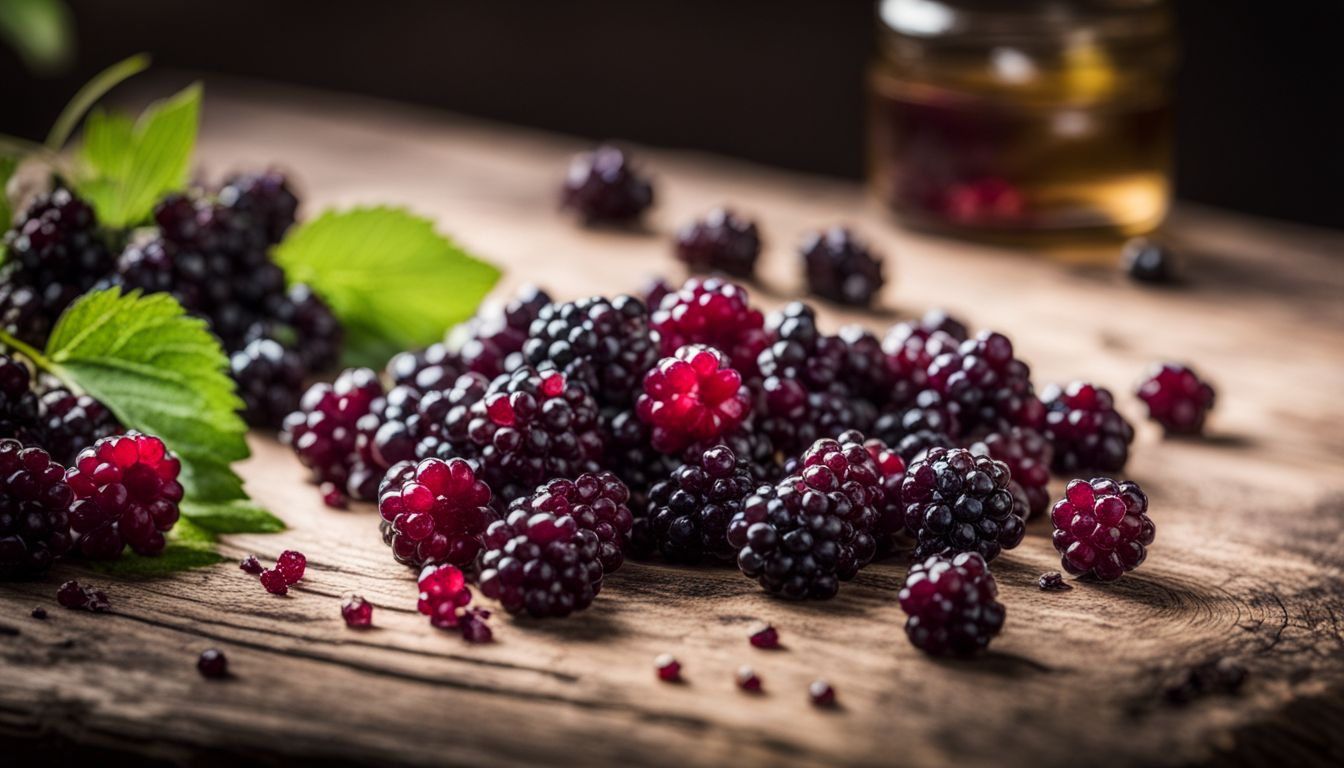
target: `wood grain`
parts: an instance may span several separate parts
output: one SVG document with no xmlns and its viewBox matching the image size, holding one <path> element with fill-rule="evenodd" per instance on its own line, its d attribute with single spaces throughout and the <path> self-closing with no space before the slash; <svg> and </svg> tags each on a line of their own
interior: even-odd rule
<svg viewBox="0 0 1344 768">
<path fill-rule="evenodd" d="M 1207 441 L 1165 441 L 1128 395 L 1119 399 L 1139 431 L 1128 475 L 1149 490 L 1159 537 L 1145 566 L 1116 584 L 1043 594 L 1034 584 L 1039 573 L 1058 567 L 1045 525 L 1034 522 L 1023 545 L 994 563 L 1009 621 L 989 656 L 973 661 L 929 660 L 907 644 L 895 598 L 905 567 L 892 561 L 873 565 L 829 603 L 796 605 L 771 599 L 733 570 L 632 563 L 609 579 L 593 609 L 566 622 L 495 620 L 496 643 L 479 647 L 430 628 L 414 610 L 414 576 L 389 558 L 367 505 L 343 513 L 324 509 L 297 462 L 268 436 L 252 436 L 253 457 L 242 468 L 251 492 L 291 525 L 284 534 L 228 537 L 229 555 L 299 549 L 310 558 L 308 577 L 286 598 L 271 597 L 231 563 L 161 579 L 107 583 L 115 612 L 96 616 L 55 607 L 54 584 L 81 571 L 65 565 L 43 583 L 0 584 L 0 733 L 12 750 L 90 748 L 175 762 L 298 761 L 430 765 L 1033 765 L 1339 764 L 1344 757 L 1344 437 L 1344 302 L 1343 237 L 1179 207 L 1168 232 L 1188 257 L 1189 285 L 1170 291 L 1138 290 L 1109 268 L 1114 248 L 1027 255 L 898 231 L 854 186 L 671 151 L 640 152 L 657 177 L 659 203 L 644 232 L 582 231 L 553 211 L 554 185 L 578 142 L 369 101 L 211 83 L 200 156 L 211 174 L 279 160 L 302 181 L 308 214 L 330 205 L 399 201 L 434 217 L 466 246 L 510 268 L 501 296 L 522 281 L 540 282 L 562 297 L 635 289 L 647 274 L 678 275 L 666 238 L 676 225 L 722 201 L 756 216 L 769 242 L 757 298 L 775 308 L 798 290 L 791 247 L 808 228 L 844 221 L 858 228 L 886 253 L 891 281 L 878 315 L 824 310 L 828 326 L 857 321 L 879 331 L 895 319 L 938 305 L 1011 335 L 1041 383 L 1086 377 L 1126 392 L 1148 364 L 1171 356 L 1187 360 L 1218 383 L 1220 400 Z M 1242 689 L 1173 707 L 1165 695 L 1192 667 L 1227 658 L 1249 671 Z M 351 632 L 339 619 L 339 595 L 353 589 L 375 603 L 375 629 Z M 210 645 L 226 650 L 235 675 L 221 684 L 202 680 L 194 670 L 195 656 Z M 842 705 L 833 712 L 809 707 L 805 687 L 818 676 L 834 683 Z M 747 645 L 748 629 L 762 619 L 780 628 L 785 648 L 767 653 Z M 686 685 L 657 684 L 651 660 L 666 651 L 683 661 Z M 762 697 L 738 693 L 731 676 L 741 663 L 754 666 L 766 683 Z M 47 622 L 28 618 L 36 604 L 49 608 Z"/>
</svg>

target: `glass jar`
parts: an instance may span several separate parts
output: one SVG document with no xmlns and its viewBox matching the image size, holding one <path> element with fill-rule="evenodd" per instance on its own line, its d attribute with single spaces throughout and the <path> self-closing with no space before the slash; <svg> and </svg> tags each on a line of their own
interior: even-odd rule
<svg viewBox="0 0 1344 768">
<path fill-rule="evenodd" d="M 915 227 L 984 236 L 1075 237 L 1086 234 L 1129 236 L 1154 230 L 1168 210 L 1171 182 L 1171 78 L 1177 57 L 1175 31 L 1166 0 L 882 0 L 878 3 L 880 51 L 870 73 L 869 163 L 871 180 L 878 195 L 903 221 Z"/>
</svg>

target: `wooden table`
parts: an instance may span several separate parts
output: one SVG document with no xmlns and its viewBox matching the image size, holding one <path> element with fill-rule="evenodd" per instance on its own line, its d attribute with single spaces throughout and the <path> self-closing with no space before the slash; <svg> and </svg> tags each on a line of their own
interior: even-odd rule
<svg viewBox="0 0 1344 768">
<path fill-rule="evenodd" d="M 79 569 L 63 565 L 45 582 L 0 585 L 0 734 L 19 747 L 96 747 L 148 758 L 234 764 L 243 759 L 470 765 L 884 765 L 1339 764 L 1344 757 L 1344 436 L 1344 283 L 1344 237 L 1181 207 L 1168 231 L 1188 259 L 1189 285 L 1179 290 L 1138 289 L 1111 268 L 1079 265 L 1115 249 L 1041 257 L 899 232 L 852 184 L 773 171 L 712 157 L 648 149 L 639 153 L 657 178 L 658 205 L 643 233 L 586 232 L 554 212 L 555 185 L 580 141 L 448 117 L 383 103 L 289 91 L 212 85 L 208 90 L 200 157 L 208 174 L 279 161 L 301 181 L 307 214 L 330 205 L 396 202 L 437 218 L 445 232 L 509 269 L 500 297 L 521 281 L 539 281 L 561 297 L 634 290 L 648 274 L 679 275 L 667 239 L 674 227 L 724 201 L 757 217 L 769 242 L 756 297 L 770 308 L 795 295 L 799 282 L 792 246 L 807 228 L 848 221 L 887 253 L 890 281 L 879 316 L 824 310 L 828 327 L 859 321 L 880 332 L 895 318 L 939 306 L 1011 335 L 1039 383 L 1085 377 L 1114 388 L 1138 432 L 1128 473 L 1150 492 L 1159 537 L 1145 566 L 1117 583 L 1041 593 L 1036 576 L 1059 565 L 1045 523 L 1032 523 L 1025 543 L 994 564 L 1009 620 L 989 655 L 971 662 L 930 660 L 906 643 L 896 596 L 906 568 L 892 561 L 870 566 L 829 603 L 791 604 L 772 599 L 733 570 L 632 563 L 609 579 L 593 609 L 566 622 L 495 621 L 496 643 L 480 647 L 432 628 L 415 611 L 414 576 L 389 557 L 367 505 L 344 512 L 325 510 L 294 457 L 267 436 L 253 437 L 254 457 L 241 467 L 252 493 L 290 524 L 285 534 L 228 537 L 225 552 L 273 557 L 287 547 L 308 553 L 309 575 L 287 598 L 271 597 L 231 562 L 158 580 L 110 582 L 114 613 L 96 616 L 55 607 L 55 585 Z M 1169 358 L 1188 359 L 1219 385 L 1219 401 L 1208 440 L 1166 442 L 1127 392 L 1149 363 Z M 1173 706 L 1164 695 L 1196 666 L 1227 658 L 1249 673 L 1240 691 Z M 375 630 L 348 631 L 338 615 L 339 596 L 352 589 L 376 603 Z M 205 681 L 194 670 L 196 655 L 210 645 L 225 649 L 235 675 L 224 683 Z M 808 705 L 806 687 L 817 676 L 834 682 L 842 706 L 824 712 Z M 683 661 L 686 685 L 658 684 L 651 661 L 666 651 Z M 745 638 L 756 621 L 774 622 L 785 649 L 759 652 Z M 731 677 L 740 664 L 752 664 L 766 681 L 761 697 L 738 693 Z M 45 623 L 28 617 L 35 604 L 52 612 Z"/>
</svg>

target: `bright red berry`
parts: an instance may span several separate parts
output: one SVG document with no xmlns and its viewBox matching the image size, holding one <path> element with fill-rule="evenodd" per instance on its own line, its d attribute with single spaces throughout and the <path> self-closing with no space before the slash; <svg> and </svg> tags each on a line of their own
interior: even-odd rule
<svg viewBox="0 0 1344 768">
<path fill-rule="evenodd" d="M 669 654 L 663 654 L 654 659 L 655 671 L 659 679 L 665 682 L 675 682 L 680 680 L 681 666 L 675 657 Z"/>
<path fill-rule="evenodd" d="M 278 557 L 275 569 L 281 573 L 287 585 L 293 585 L 303 578 L 306 568 L 306 557 L 301 553 L 291 550 L 286 550 Z"/>
<path fill-rule="evenodd" d="M 461 569 L 453 565 L 427 565 L 421 572 L 418 579 L 419 592 L 418 611 L 428 616 L 432 625 L 439 628 L 453 628 L 459 626 L 459 610 L 471 603 L 472 595 Z"/>
<path fill-rule="evenodd" d="M 103 559 L 117 558 L 125 545 L 142 555 L 157 555 L 165 546 L 164 534 L 177 522 L 184 489 L 177 479 L 182 465 L 159 438 L 134 432 L 105 438 L 82 451 L 65 476 L 77 499 L 71 509 L 70 520 L 80 552 L 87 557 Z"/>
<path fill-rule="evenodd" d="M 655 449 L 665 453 L 677 453 L 694 442 L 714 440 L 737 428 L 751 412 L 752 397 L 739 372 L 728 366 L 721 352 L 711 347 L 692 345 L 680 348 L 675 356 L 665 358 L 645 376 L 642 394 L 636 404 L 636 412 L 640 419 L 652 425 L 651 442 Z"/>
<path fill-rule="evenodd" d="M 276 595 L 283 595 L 287 594 L 289 585 L 286 580 L 284 574 L 278 570 L 272 569 L 265 569 L 259 575 L 260 582 L 267 592 Z"/>
<path fill-rule="evenodd" d="M 379 509 L 385 539 L 399 562 L 414 566 L 445 562 L 465 567 L 474 561 L 481 547 L 481 538 L 489 522 L 496 517 L 489 507 L 492 491 L 477 475 L 471 463 L 459 458 L 445 460 L 430 458 L 417 463 L 403 462 L 391 467 L 382 483 L 379 496 Z"/>
<path fill-rule="evenodd" d="M 341 614 L 348 627 L 355 628 L 362 628 L 372 626 L 373 605 L 359 595 L 353 594 L 346 594 L 343 598 L 341 604 Z"/>
</svg>

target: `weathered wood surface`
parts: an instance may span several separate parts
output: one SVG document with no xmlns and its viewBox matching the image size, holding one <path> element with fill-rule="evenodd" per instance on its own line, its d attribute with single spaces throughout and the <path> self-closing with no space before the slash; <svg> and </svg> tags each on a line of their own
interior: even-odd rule
<svg viewBox="0 0 1344 768">
<path fill-rule="evenodd" d="M 1081 266 L 1101 252 L 1055 254 L 1054 260 L 902 233 L 850 184 L 784 174 L 714 158 L 653 150 L 640 153 L 657 176 L 659 204 L 644 233 L 585 232 L 554 213 L 554 186 L 577 142 L 381 104 L 298 92 L 211 88 L 200 156 L 212 174 L 279 160 L 301 180 L 308 213 L 331 204 L 398 202 L 435 217 L 464 244 L 510 268 L 500 296 L 522 281 L 539 281 L 561 297 L 634 289 L 648 273 L 679 274 L 666 241 L 674 226 L 725 200 L 757 217 L 769 242 L 759 299 L 771 307 L 793 295 L 798 281 L 790 248 L 808 227 L 851 222 L 889 254 L 885 316 L 826 311 L 829 325 L 860 321 L 879 331 L 895 318 L 940 305 L 1012 336 L 1041 383 L 1084 376 L 1126 392 L 1148 363 L 1173 356 L 1190 361 L 1218 383 L 1220 399 L 1208 441 L 1164 441 L 1130 396 L 1120 400 L 1139 432 L 1128 474 L 1150 491 L 1159 538 L 1143 568 L 1115 584 L 1042 594 L 1034 580 L 1058 564 L 1042 521 L 994 566 L 1008 611 L 1007 627 L 987 657 L 972 661 L 931 661 L 907 645 L 895 596 L 905 567 L 891 562 L 871 566 L 829 603 L 796 605 L 772 600 L 733 570 L 632 564 L 610 578 L 593 609 L 567 622 L 495 621 L 497 643 L 478 648 L 432 628 L 415 612 L 413 575 L 389 559 L 368 506 L 341 513 L 323 508 L 296 461 L 268 437 L 253 438 L 254 457 L 242 468 L 252 492 L 292 526 L 284 534 L 228 537 L 226 552 L 271 557 L 291 546 L 308 553 L 310 574 L 287 598 L 270 597 L 231 563 L 159 580 L 107 584 L 115 612 L 94 616 L 56 608 L 53 587 L 77 569 L 63 566 L 46 583 L 0 584 L 0 732 L 11 747 L 85 745 L 186 762 L 232 762 L 238 757 L 458 765 L 1030 765 L 1337 764 L 1344 757 L 1344 421 L 1338 400 L 1344 389 L 1344 237 L 1181 208 L 1169 230 L 1189 258 L 1189 286 L 1171 291 L 1140 290 L 1105 267 Z M 1250 672 L 1240 692 L 1173 707 L 1163 695 L 1191 666 L 1229 658 Z M 372 631 L 349 631 L 339 618 L 338 597 L 358 590 L 378 606 Z M 211 645 L 227 651 L 235 677 L 213 684 L 195 674 L 195 655 Z M 785 649 L 768 653 L 748 647 L 746 630 L 759 619 L 781 628 Z M 808 706 L 805 686 L 818 676 L 834 682 L 843 706 L 832 712 Z M 664 651 L 682 659 L 688 683 L 672 686 L 655 682 L 651 660 Z M 753 698 L 735 690 L 731 673 L 746 662 L 764 677 L 766 694 Z M 28 617 L 35 604 L 52 612 L 45 623 Z"/>
</svg>

